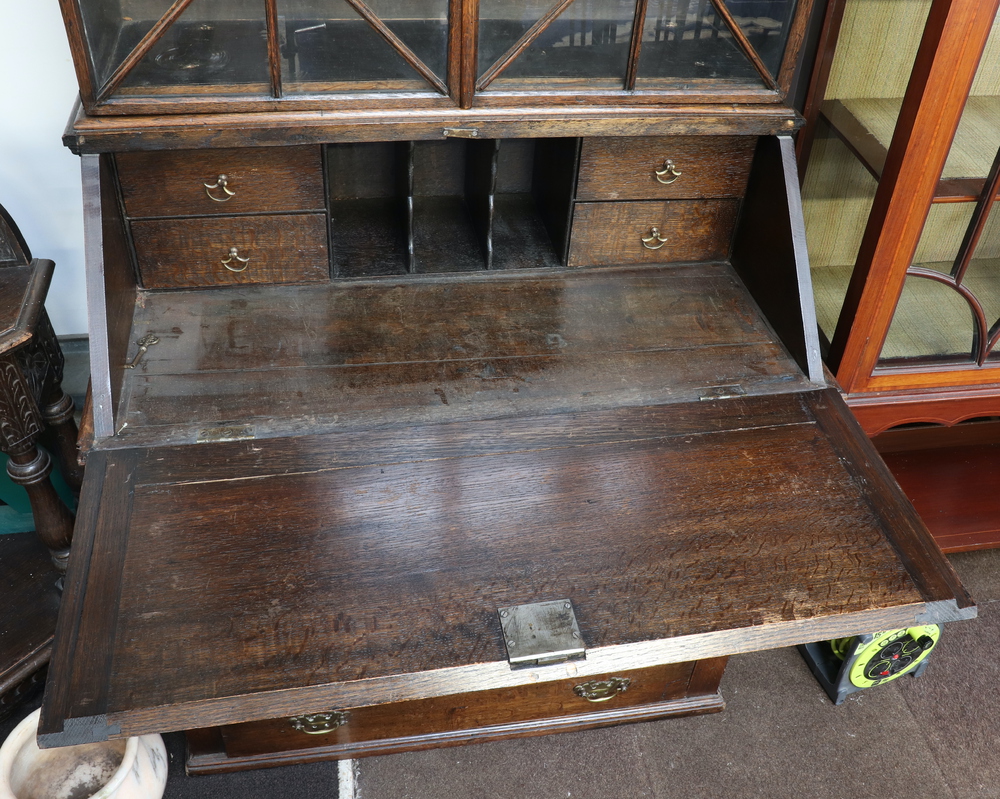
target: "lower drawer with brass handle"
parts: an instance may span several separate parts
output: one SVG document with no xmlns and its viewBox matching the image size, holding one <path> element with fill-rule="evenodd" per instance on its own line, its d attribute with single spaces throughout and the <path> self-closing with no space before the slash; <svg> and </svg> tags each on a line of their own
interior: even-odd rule
<svg viewBox="0 0 1000 799">
<path fill-rule="evenodd" d="M 728 255 L 739 204 L 739 200 L 721 199 L 717 200 L 692 200 L 576 203 L 574 211 L 568 261 L 568 266 L 600 266 L 622 264 L 683 262 L 726 259 Z"/>
<path fill-rule="evenodd" d="M 329 265 L 326 216 L 322 214 L 297 214 L 293 215 L 194 218 L 132 221 L 132 230 L 141 280 L 144 288 L 182 288 L 251 283 L 297 283 L 326 281 L 329 277 Z"/>
<path fill-rule="evenodd" d="M 485 739 L 519 734 L 514 726 L 523 723 L 590 718 L 580 726 L 601 726 L 593 714 L 638 711 L 644 706 L 659 703 L 660 715 L 691 711 L 689 695 L 715 694 L 725 658 L 697 663 L 690 662 L 538 683 L 524 686 L 354 708 L 339 708 L 287 718 L 225 726 L 220 729 L 228 757 L 235 758 L 342 745 L 346 746 L 424 736 L 446 736 L 467 731 Z M 679 711 L 671 711 L 666 704 L 673 700 L 684 707 Z"/>
</svg>

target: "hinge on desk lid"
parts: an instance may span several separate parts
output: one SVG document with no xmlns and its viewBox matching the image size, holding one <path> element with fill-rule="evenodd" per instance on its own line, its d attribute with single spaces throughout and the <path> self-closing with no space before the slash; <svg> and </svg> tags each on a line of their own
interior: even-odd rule
<svg viewBox="0 0 1000 799">
<path fill-rule="evenodd" d="M 572 603 L 568 599 L 501 608 L 498 611 L 511 668 L 545 665 L 586 658 L 586 653 L 581 633 L 574 614 Z"/>
<path fill-rule="evenodd" d="M 708 401 L 746 396 L 746 391 L 737 383 L 732 385 L 714 386 L 701 389 L 699 395 L 699 400 L 704 401 Z"/>
<path fill-rule="evenodd" d="M 197 443 L 215 443 L 228 441 L 251 440 L 255 438 L 255 430 L 253 426 L 218 426 L 220 427 L 209 428 L 199 431 L 196 439 Z"/>
</svg>

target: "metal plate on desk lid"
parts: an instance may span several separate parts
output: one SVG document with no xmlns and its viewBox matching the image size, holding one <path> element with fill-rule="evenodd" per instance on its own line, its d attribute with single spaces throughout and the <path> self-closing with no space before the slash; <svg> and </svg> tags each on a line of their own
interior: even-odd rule
<svg viewBox="0 0 1000 799">
<path fill-rule="evenodd" d="M 585 659 L 586 653 L 582 637 L 570 600 L 559 600 L 502 608 L 498 610 L 511 667 L 543 665 L 574 659 Z"/>
</svg>

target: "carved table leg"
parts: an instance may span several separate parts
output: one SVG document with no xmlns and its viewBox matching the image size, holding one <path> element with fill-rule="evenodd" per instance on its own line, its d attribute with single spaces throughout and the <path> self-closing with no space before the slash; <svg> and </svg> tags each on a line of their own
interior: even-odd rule
<svg viewBox="0 0 1000 799">
<path fill-rule="evenodd" d="M 51 433 L 50 437 L 52 448 L 59 463 L 61 473 L 66 483 L 74 493 L 79 494 L 82 483 L 84 470 L 79 462 L 77 445 L 78 431 L 74 416 L 75 406 L 71 397 L 63 391 L 57 382 L 48 387 L 46 394 L 43 398 L 40 410 L 43 419 Z"/>
<path fill-rule="evenodd" d="M 54 564 L 61 574 L 66 571 L 75 518 L 58 495 L 49 478 L 52 466 L 48 453 L 37 448 L 32 441 L 21 451 L 8 453 L 7 472 L 13 482 L 24 487 L 29 497 L 37 533 L 50 552 Z"/>
<path fill-rule="evenodd" d="M 35 397 L 39 398 L 39 407 L 42 419 L 47 426 L 45 433 L 46 440 L 58 462 L 60 472 L 68 486 L 78 495 L 82 483 L 83 469 L 79 462 L 77 444 L 78 432 L 74 417 L 75 408 L 72 398 L 63 391 L 61 385 L 64 366 L 64 358 L 56 336 L 47 314 L 43 308 L 36 325 L 32 342 L 19 353 L 19 359 L 30 381 L 34 382 Z"/>
<path fill-rule="evenodd" d="M 8 454 L 7 472 L 13 482 L 25 488 L 31 505 L 37 533 L 50 551 L 54 563 L 61 572 L 65 573 L 75 518 L 56 492 L 49 478 L 52 466 L 49 454 L 35 445 L 43 429 L 42 416 L 35 398 L 41 395 L 40 385 L 53 383 L 51 365 L 40 347 L 33 346 L 33 342 L 24 349 L 0 355 L 0 449 Z"/>
</svg>

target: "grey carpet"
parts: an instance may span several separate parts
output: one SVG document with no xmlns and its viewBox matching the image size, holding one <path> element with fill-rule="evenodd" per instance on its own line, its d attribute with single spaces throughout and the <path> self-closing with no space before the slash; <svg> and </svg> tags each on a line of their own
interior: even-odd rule
<svg viewBox="0 0 1000 799">
<path fill-rule="evenodd" d="M 732 657 L 721 687 L 728 706 L 721 714 L 358 760 L 359 799 L 627 799 L 645 797 L 660 799 L 858 799 L 900 795 L 926 799 L 1000 799 L 1000 759 L 996 718 L 1000 717 L 1000 666 L 1000 550 L 952 556 L 952 560 L 980 608 L 979 620 L 948 624 L 923 677 L 907 677 L 851 696 L 841 706 L 832 705 L 794 648 Z M 186 777 L 183 772 L 183 739 L 168 734 L 171 770 L 165 799 L 281 799 L 307 796 L 313 799 L 336 799 L 338 770 L 337 763 L 313 764 L 205 777 Z M 0 724 L 1 736 L 16 719 Z M 27 703 L 21 716 L 38 704 Z"/>
</svg>

